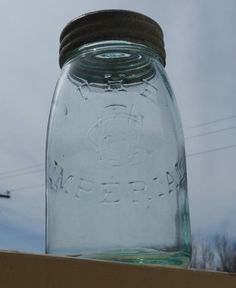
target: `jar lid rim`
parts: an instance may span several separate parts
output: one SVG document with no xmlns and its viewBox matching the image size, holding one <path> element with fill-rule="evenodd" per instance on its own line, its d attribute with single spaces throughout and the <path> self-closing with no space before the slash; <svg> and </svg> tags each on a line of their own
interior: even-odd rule
<svg viewBox="0 0 236 288">
<path fill-rule="evenodd" d="M 77 49 L 83 45 L 100 41 L 113 40 L 122 40 L 142 44 L 152 48 L 157 51 L 165 67 L 166 56 L 164 46 L 163 33 L 159 24 L 151 18 L 138 12 L 114 9 L 112 10 L 100 10 L 84 14 L 74 19 L 67 24 L 62 31 L 60 37 L 59 61 L 61 68 L 66 61 L 68 56 L 73 50 Z"/>
</svg>

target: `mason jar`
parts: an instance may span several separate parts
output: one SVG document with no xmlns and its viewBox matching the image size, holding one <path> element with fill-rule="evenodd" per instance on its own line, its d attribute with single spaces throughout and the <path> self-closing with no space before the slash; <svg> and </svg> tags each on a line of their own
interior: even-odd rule
<svg viewBox="0 0 236 288">
<path fill-rule="evenodd" d="M 49 253 L 101 260 L 153 265 L 174 265 L 187 266 L 191 251 L 185 152 L 183 132 L 175 98 L 165 72 L 165 54 L 162 30 L 156 22 L 148 17 L 132 11 L 116 10 L 104 10 L 89 13 L 71 21 L 62 31 L 60 39 L 60 56 L 59 61 L 62 71 L 56 87 L 52 102 L 47 133 L 46 166 L 46 252 Z"/>
</svg>

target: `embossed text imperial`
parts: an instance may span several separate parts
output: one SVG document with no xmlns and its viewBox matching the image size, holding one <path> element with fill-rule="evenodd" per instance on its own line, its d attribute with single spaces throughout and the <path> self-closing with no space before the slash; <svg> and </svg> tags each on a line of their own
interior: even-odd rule
<svg viewBox="0 0 236 288">
<path fill-rule="evenodd" d="M 60 65 L 62 72 L 56 87 L 50 113 L 47 136 L 46 163 L 46 253 L 75 256 L 85 258 L 141 264 L 187 266 L 189 261 L 191 252 L 184 139 L 176 101 L 165 72 L 165 54 L 162 30 L 156 22 L 148 17 L 135 12 L 122 10 L 104 10 L 86 14 L 70 22 L 61 33 L 60 42 Z"/>
</svg>

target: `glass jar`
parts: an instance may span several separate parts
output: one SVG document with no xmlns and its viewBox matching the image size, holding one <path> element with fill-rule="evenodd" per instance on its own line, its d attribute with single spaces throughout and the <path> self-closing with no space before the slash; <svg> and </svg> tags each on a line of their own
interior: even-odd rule
<svg viewBox="0 0 236 288">
<path fill-rule="evenodd" d="M 47 220 L 46 227 L 46 252 L 87 258 L 145 264 L 178 265 L 186 266 L 189 261 L 191 252 L 184 140 L 183 133 L 175 98 L 164 71 L 165 59 L 163 36 L 160 26 L 150 18 L 138 13 L 120 10 L 106 10 L 87 14 L 70 22 L 64 29 L 61 35 L 60 64 L 62 72 L 56 87 L 52 103 L 47 134 L 46 167 Z"/>
</svg>

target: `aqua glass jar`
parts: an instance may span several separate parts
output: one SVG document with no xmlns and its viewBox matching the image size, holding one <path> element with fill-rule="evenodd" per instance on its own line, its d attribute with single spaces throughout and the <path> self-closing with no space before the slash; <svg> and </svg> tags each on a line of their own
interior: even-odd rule
<svg viewBox="0 0 236 288">
<path fill-rule="evenodd" d="M 187 266 L 191 252 L 185 152 L 183 132 L 175 98 L 165 72 L 165 54 L 162 30 L 156 22 L 148 17 L 135 12 L 120 10 L 104 10 L 86 14 L 70 22 L 62 32 L 60 40 L 60 65 L 62 71 L 56 87 L 52 103 L 48 127 L 46 157 L 46 195 L 47 199 L 46 246 L 47 253 L 140 264 Z"/>
</svg>

